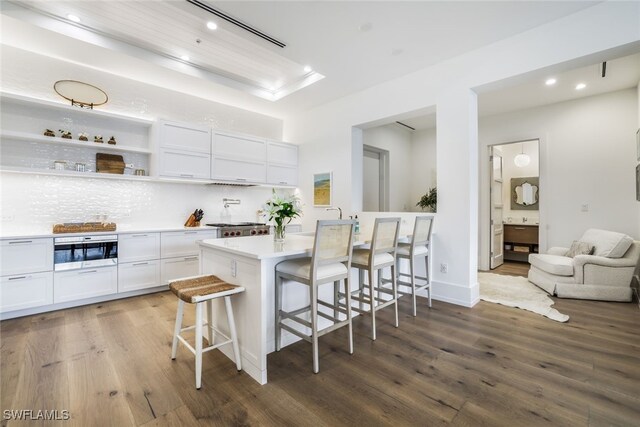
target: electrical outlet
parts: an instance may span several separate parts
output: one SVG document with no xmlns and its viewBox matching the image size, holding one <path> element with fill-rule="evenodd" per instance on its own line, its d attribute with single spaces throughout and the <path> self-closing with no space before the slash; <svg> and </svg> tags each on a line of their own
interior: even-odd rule
<svg viewBox="0 0 640 427">
<path fill-rule="evenodd" d="M 448 264 L 446 263 L 441 263 L 440 266 L 440 272 L 444 274 L 447 274 L 448 272 Z"/>
<path fill-rule="evenodd" d="M 581 212 L 588 212 L 589 210 L 589 205 L 587 204 L 582 204 L 581 207 Z"/>
</svg>

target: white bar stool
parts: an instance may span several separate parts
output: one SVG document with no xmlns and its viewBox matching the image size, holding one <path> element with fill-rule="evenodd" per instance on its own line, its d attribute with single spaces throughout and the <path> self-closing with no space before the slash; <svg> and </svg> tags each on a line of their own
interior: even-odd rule
<svg viewBox="0 0 640 427">
<path fill-rule="evenodd" d="M 351 305 L 349 289 L 349 274 L 351 262 L 355 221 L 343 220 L 325 220 L 317 222 L 315 239 L 311 257 L 295 259 L 281 262 L 276 266 L 275 281 L 275 342 L 276 352 L 281 350 L 281 333 L 283 329 L 311 343 L 313 356 L 313 373 L 319 373 L 318 338 L 321 336 L 338 328 L 348 325 L 349 345 L 349 353 L 353 354 L 353 341 Z M 282 285 L 283 279 L 290 280 L 310 287 L 310 305 L 290 312 L 282 311 Z M 340 308 L 337 300 L 332 304 L 319 299 L 318 292 L 319 285 L 333 283 L 335 293 L 341 280 L 344 282 L 345 292 L 347 296 L 347 303 L 345 308 Z M 311 329 L 311 334 L 306 334 L 285 323 L 285 319 Z M 317 327 L 319 316 L 330 320 L 333 324 L 321 330 Z M 318 304 L 333 309 L 333 316 L 318 310 Z M 299 315 L 311 312 L 310 320 L 303 319 Z M 339 313 L 346 315 L 345 319 L 339 319 Z"/>
<path fill-rule="evenodd" d="M 230 297 L 235 294 L 244 292 L 245 288 L 230 284 L 213 275 L 204 275 L 178 279 L 169 283 L 171 291 L 179 298 L 172 347 L 171 359 L 175 360 L 179 341 L 187 347 L 195 356 L 195 372 L 196 388 L 201 389 L 202 357 L 203 353 L 227 344 L 232 343 L 234 355 L 238 371 L 242 369 L 235 323 Z M 224 298 L 227 317 L 231 338 L 224 334 L 213 326 L 212 300 L 218 298 Z M 196 316 L 195 325 L 182 328 L 182 323 L 185 303 L 196 304 Z M 195 348 L 190 345 L 180 334 L 191 329 L 195 329 Z M 203 325 L 208 325 L 208 333 L 207 338 L 210 345 L 203 349 Z M 226 341 L 214 345 L 214 332 L 223 337 Z M 205 302 L 207 303 L 208 321 L 203 321 L 202 309 Z"/>
<path fill-rule="evenodd" d="M 395 327 L 398 327 L 398 297 L 396 279 L 396 254 L 400 221 L 399 216 L 389 218 L 376 218 L 370 249 L 354 249 L 353 254 L 352 267 L 359 269 L 359 287 L 352 292 L 352 298 L 359 303 L 359 308 L 351 308 L 361 314 L 371 313 L 372 340 L 376 340 L 376 311 L 393 304 L 395 309 Z M 391 268 L 391 290 L 382 286 L 382 268 Z M 364 272 L 368 271 L 368 296 L 365 292 L 364 280 Z M 381 298 L 381 294 L 391 295 L 391 299 Z M 369 310 L 363 309 L 363 304 L 369 305 Z M 377 271 L 377 281 L 374 281 L 374 275 Z M 344 296 L 340 294 L 338 298 Z"/>
<path fill-rule="evenodd" d="M 398 277 L 410 277 L 410 282 L 403 281 L 398 278 L 398 285 L 408 287 L 410 287 L 413 301 L 413 316 L 417 316 L 416 291 L 427 290 L 428 294 L 428 304 L 431 308 L 431 279 L 429 256 L 430 258 L 430 245 L 433 221 L 433 217 L 427 216 L 416 216 L 415 220 L 414 229 L 410 243 L 400 243 L 398 248 L 397 255 L 398 260 L 403 259 L 407 259 L 409 263 L 409 274 L 401 273 L 398 267 Z M 426 276 L 422 277 L 415 274 L 415 259 L 419 257 L 424 257 L 426 269 Z M 416 280 L 421 280 L 424 284 L 416 285 Z"/>
</svg>

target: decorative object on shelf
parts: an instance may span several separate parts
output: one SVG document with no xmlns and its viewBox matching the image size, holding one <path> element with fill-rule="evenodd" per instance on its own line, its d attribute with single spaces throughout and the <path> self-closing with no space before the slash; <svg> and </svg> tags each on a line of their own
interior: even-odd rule
<svg viewBox="0 0 640 427">
<path fill-rule="evenodd" d="M 204 214 L 202 209 L 196 209 L 189 217 L 187 221 L 185 222 L 184 226 L 187 227 L 198 227 L 200 226 L 200 222 L 203 217 Z"/>
<path fill-rule="evenodd" d="M 511 210 L 538 210 L 539 204 L 539 177 L 524 177 L 522 178 L 511 178 Z"/>
<path fill-rule="evenodd" d="M 124 174 L 125 164 L 124 160 L 122 155 L 118 155 L 102 153 L 96 153 L 96 171 L 99 173 Z"/>
<path fill-rule="evenodd" d="M 137 176 L 146 176 L 146 171 L 143 169 L 135 169 L 134 171 L 134 175 Z"/>
<path fill-rule="evenodd" d="M 86 222 L 84 223 L 71 223 L 55 224 L 53 227 L 53 234 L 72 233 L 94 232 L 111 231 L 116 231 L 116 223 L 96 222 Z"/>
<path fill-rule="evenodd" d="M 103 142 L 103 137 L 101 135 L 97 135 L 95 136 L 94 137 L 94 142 L 97 143 L 103 143 L 104 141 Z"/>
<path fill-rule="evenodd" d="M 65 99 L 71 102 L 71 105 L 83 108 L 93 109 L 93 107 L 106 104 L 108 100 L 107 94 L 101 89 L 95 86 L 83 82 L 72 80 L 62 80 L 55 82 L 54 89 L 56 93 Z"/>
<path fill-rule="evenodd" d="M 274 242 L 280 242 L 284 241 L 285 233 L 285 227 L 293 218 L 301 216 L 302 210 L 301 212 L 300 200 L 297 196 L 293 195 L 282 197 L 278 195 L 275 189 L 273 189 L 273 194 L 271 199 L 267 201 L 263 209 L 268 216 L 268 221 L 275 221 L 274 232 Z"/>
<path fill-rule="evenodd" d="M 53 130 L 49 129 L 46 129 L 44 132 L 44 136 L 53 137 L 55 137 L 56 136 Z"/>
<path fill-rule="evenodd" d="M 86 164 L 84 163 L 75 163 L 75 170 L 78 172 L 85 172 L 86 170 Z"/>
<path fill-rule="evenodd" d="M 116 145 L 116 141 L 114 136 L 111 136 L 109 140 L 108 139 L 108 144 L 115 145 Z"/>
<path fill-rule="evenodd" d="M 57 160 L 55 161 L 54 162 L 54 169 L 58 171 L 63 171 L 66 169 L 67 161 Z"/>
<path fill-rule="evenodd" d="M 427 193 L 423 195 L 416 205 L 422 209 L 429 208 L 433 212 L 437 212 L 437 188 L 433 187 L 428 190 Z"/>
<path fill-rule="evenodd" d="M 313 197 L 314 203 L 314 207 L 326 207 L 331 206 L 332 192 L 332 175 L 331 171 L 326 173 L 319 173 L 313 175 L 313 184 L 314 192 Z"/>
<path fill-rule="evenodd" d="M 61 131 L 61 138 L 66 139 L 72 139 L 72 134 L 70 131 L 64 130 L 59 130 L 60 133 Z"/>
<path fill-rule="evenodd" d="M 78 140 L 81 141 L 88 141 L 88 134 L 84 132 L 82 132 L 78 134 Z"/>
</svg>

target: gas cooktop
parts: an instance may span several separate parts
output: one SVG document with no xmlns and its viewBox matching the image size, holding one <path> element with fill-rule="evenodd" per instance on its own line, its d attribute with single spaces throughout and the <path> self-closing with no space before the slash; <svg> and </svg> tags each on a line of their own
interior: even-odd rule
<svg viewBox="0 0 640 427">
<path fill-rule="evenodd" d="M 265 235 L 269 234 L 270 228 L 269 226 L 263 223 L 243 222 L 236 223 L 211 223 L 205 225 L 216 227 L 220 230 L 217 231 L 219 238 L 232 237 L 250 236 L 261 235 Z"/>
<path fill-rule="evenodd" d="M 220 227 L 232 227 L 236 228 L 241 227 L 252 227 L 265 226 L 267 225 L 263 223 L 243 222 L 239 222 L 237 223 L 214 223 L 206 224 L 207 226 Z"/>
</svg>

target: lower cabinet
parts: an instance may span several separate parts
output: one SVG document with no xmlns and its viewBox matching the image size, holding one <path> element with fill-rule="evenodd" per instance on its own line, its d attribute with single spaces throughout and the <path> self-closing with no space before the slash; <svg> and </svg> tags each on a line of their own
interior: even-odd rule
<svg viewBox="0 0 640 427">
<path fill-rule="evenodd" d="M 7 276 L 0 278 L 0 311 L 1 313 L 41 306 L 54 303 L 53 276 L 53 272 L 43 272 L 41 273 L 35 273 Z"/>
<path fill-rule="evenodd" d="M 160 260 L 145 261 L 130 263 L 122 263 L 118 265 L 118 283 L 117 288 L 119 293 L 142 289 L 157 287 L 161 285 L 160 276 Z"/>
<path fill-rule="evenodd" d="M 188 256 L 190 257 L 185 257 L 165 259 L 161 260 L 161 276 L 162 284 L 166 285 L 169 281 L 185 277 L 195 276 L 199 274 L 199 256 Z"/>
<path fill-rule="evenodd" d="M 54 303 L 58 303 L 83 299 L 117 293 L 118 288 L 117 283 L 117 267 L 107 267 L 91 269 L 58 272 L 54 273 Z"/>
</svg>

